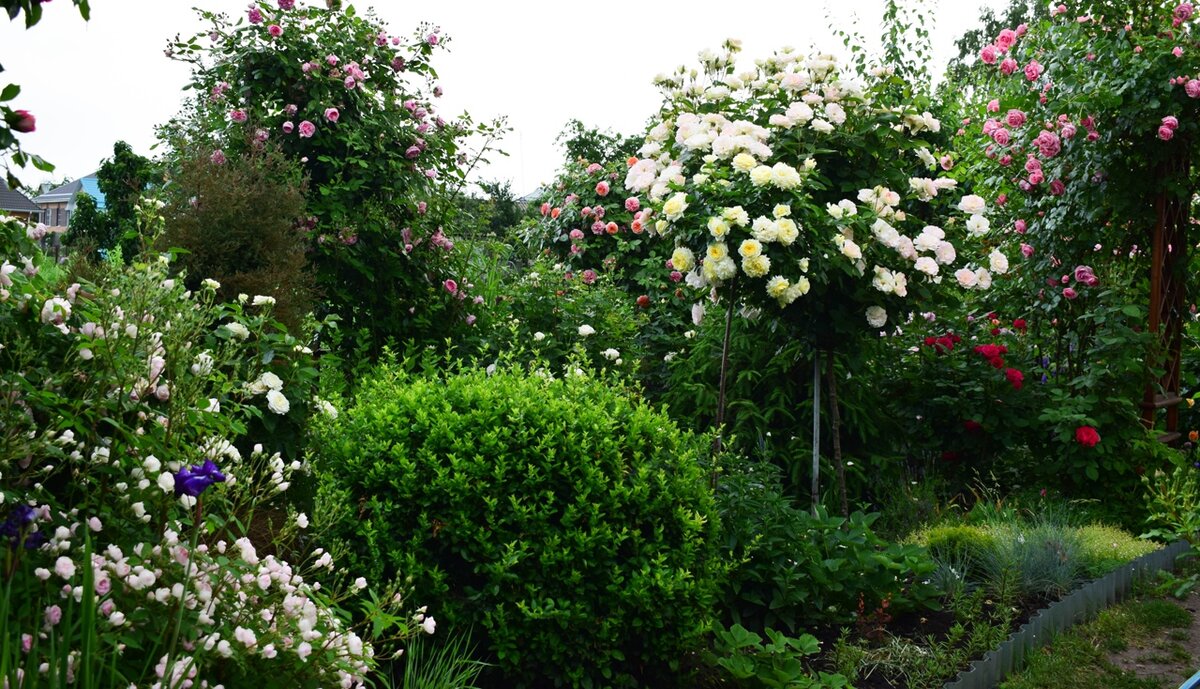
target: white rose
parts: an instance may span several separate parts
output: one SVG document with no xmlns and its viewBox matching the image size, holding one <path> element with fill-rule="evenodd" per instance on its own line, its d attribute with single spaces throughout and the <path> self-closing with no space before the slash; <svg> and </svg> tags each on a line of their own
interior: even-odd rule
<svg viewBox="0 0 1200 689">
<path fill-rule="evenodd" d="M 923 256 L 917 259 L 914 266 L 917 270 L 931 276 L 936 276 L 939 270 L 937 262 L 932 258 Z"/>
<path fill-rule="evenodd" d="M 881 328 L 886 324 L 888 316 L 886 310 L 879 306 L 872 306 L 867 308 L 866 313 L 866 318 L 869 325 L 873 328 Z"/>
<path fill-rule="evenodd" d="M 990 222 L 985 216 L 976 214 L 970 217 L 965 224 L 968 234 L 973 237 L 981 237 L 989 231 L 990 227 Z"/>
<path fill-rule="evenodd" d="M 986 209 L 986 203 L 984 199 L 977 195 L 966 195 L 960 201 L 958 205 L 958 209 L 966 213 L 973 215 L 982 214 Z"/>
<path fill-rule="evenodd" d="M 955 277 L 961 287 L 969 289 L 975 287 L 978 281 L 978 277 L 974 271 L 968 268 L 961 268 L 954 273 Z"/>
<path fill-rule="evenodd" d="M 545 339 L 546 335 L 542 331 L 538 331 L 533 334 L 533 340 L 539 342 Z"/>
<path fill-rule="evenodd" d="M 601 352 L 602 356 L 603 356 L 611 361 L 614 361 L 619 358 L 620 354 L 619 351 L 614 348 L 609 348 Z"/>
<path fill-rule="evenodd" d="M 583 337 L 586 337 L 595 334 L 595 329 L 589 325 L 585 324 L 578 327 L 578 334 Z"/>
<path fill-rule="evenodd" d="M 240 323 L 236 322 L 224 323 L 224 327 L 235 337 L 242 340 L 246 340 L 250 334 L 248 329 Z"/>
<path fill-rule="evenodd" d="M 1003 274 L 1009 270 L 1009 263 L 1007 258 L 1000 250 L 996 249 L 989 254 L 989 265 L 992 272 L 998 274 Z"/>
<path fill-rule="evenodd" d="M 280 390 L 283 384 L 282 380 L 277 375 L 272 372 L 266 372 L 261 375 L 259 380 L 267 389 L 274 390 Z"/>
<path fill-rule="evenodd" d="M 290 409 L 290 403 L 286 397 L 278 390 L 273 389 L 268 391 L 266 397 L 269 410 L 280 415 L 286 414 Z"/>
</svg>

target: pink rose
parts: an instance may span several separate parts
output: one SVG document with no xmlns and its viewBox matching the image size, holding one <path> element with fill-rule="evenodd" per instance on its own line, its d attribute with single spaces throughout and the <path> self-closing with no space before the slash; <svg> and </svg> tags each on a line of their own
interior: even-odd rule
<svg viewBox="0 0 1200 689">
<path fill-rule="evenodd" d="M 259 143 L 265 143 L 269 138 L 269 134 L 268 130 L 261 128 L 255 130 L 255 141 Z"/>
<path fill-rule="evenodd" d="M 1062 296 L 1069 300 L 1074 300 L 1078 295 L 1077 291 L 1070 287 L 1067 287 L 1062 290 Z"/>
<path fill-rule="evenodd" d="M 1014 74 L 1018 68 L 1018 64 L 1016 60 L 1010 57 L 1006 57 L 1000 64 L 1000 72 L 1006 76 Z"/>
<path fill-rule="evenodd" d="M 582 271 L 581 278 L 585 284 L 590 285 L 594 283 L 597 279 L 597 275 L 595 271 L 590 269 Z"/>
<path fill-rule="evenodd" d="M 1015 231 L 1019 234 L 1025 234 L 1027 231 L 1027 222 L 1023 219 L 1019 219 L 1015 221 L 1014 226 Z"/>
<path fill-rule="evenodd" d="M 626 200 L 624 205 L 627 211 L 631 212 L 635 212 L 639 210 L 640 206 L 640 202 L 638 198 L 634 197 L 631 197 Z"/>
<path fill-rule="evenodd" d="M 335 123 L 339 121 L 340 115 L 339 110 L 334 107 L 330 107 L 325 110 L 324 115 L 325 119 L 330 122 Z"/>
<path fill-rule="evenodd" d="M 991 65 L 996 63 L 998 56 L 998 48 L 994 45 L 987 45 L 980 51 L 980 60 L 985 64 Z"/>
<path fill-rule="evenodd" d="M 283 28 L 276 24 L 273 24 L 268 27 L 268 32 L 272 37 L 277 38 L 281 36 L 283 32 Z"/>
<path fill-rule="evenodd" d="M 1029 81 L 1035 81 L 1039 78 L 1043 71 L 1043 67 L 1035 60 L 1031 60 L 1024 69 L 1025 78 Z"/>
<path fill-rule="evenodd" d="M 1098 285 L 1099 281 L 1091 267 L 1084 265 L 1080 265 L 1075 268 L 1074 273 L 1074 279 L 1079 282 L 1091 287 Z"/>
<path fill-rule="evenodd" d="M 446 279 L 443 284 L 444 288 L 452 295 L 457 295 L 458 291 L 458 286 L 456 281 L 452 279 Z"/>
<path fill-rule="evenodd" d="M 308 120 L 304 120 L 298 125 L 299 136 L 302 138 L 310 138 L 315 134 L 316 128 L 314 124 Z"/>
<path fill-rule="evenodd" d="M 1194 9 L 1192 3 L 1184 2 L 1175 8 L 1173 15 L 1178 20 L 1185 21 L 1193 16 Z"/>
<path fill-rule="evenodd" d="M 278 0 L 278 5 L 280 9 L 285 11 L 293 9 L 294 7 L 295 0 Z"/>
<path fill-rule="evenodd" d="M 1064 124 L 1061 130 L 1061 135 L 1063 139 L 1069 139 L 1073 138 L 1076 134 L 1077 130 L 1075 126 L 1071 124 Z"/>
<path fill-rule="evenodd" d="M 247 122 L 248 116 L 245 110 L 239 108 L 234 110 L 230 112 L 230 119 L 234 122 L 238 123 L 242 123 Z"/>
<path fill-rule="evenodd" d="M 1062 195 L 1065 191 L 1065 185 L 1060 179 L 1055 179 L 1050 183 L 1049 187 L 1050 193 L 1056 196 Z"/>
<path fill-rule="evenodd" d="M 992 138 L 998 145 L 1005 146 L 1009 144 L 1011 139 L 1008 130 L 1003 127 L 999 127 L 994 131 L 992 133 Z"/>
<path fill-rule="evenodd" d="M 602 197 L 607 196 L 610 190 L 610 186 L 606 181 L 601 181 L 596 185 L 595 190 L 596 194 Z"/>
<path fill-rule="evenodd" d="M 1024 112 L 1018 109 L 1010 109 L 1006 115 L 1006 122 L 1010 127 L 1017 128 L 1023 125 L 1026 121 L 1026 116 Z"/>
<path fill-rule="evenodd" d="M 1017 37 L 1022 37 L 1027 31 L 1029 27 L 1023 23 L 1018 25 L 1015 32 Z"/>
<path fill-rule="evenodd" d="M 580 229 L 576 228 L 571 230 L 569 234 L 570 239 L 577 241 L 583 239 L 584 235 Z"/>
<path fill-rule="evenodd" d="M 421 149 L 417 146 L 414 145 L 407 148 L 405 152 L 406 158 L 410 159 L 414 159 L 418 157 L 421 153 Z"/>
<path fill-rule="evenodd" d="M 1001 156 L 998 161 L 1001 166 L 1004 167 L 1011 165 L 1012 161 L 1012 155 L 1006 154 Z"/>
<path fill-rule="evenodd" d="M 669 277 L 672 282 L 680 282 L 683 278 L 683 274 L 678 271 L 670 271 Z"/>
<path fill-rule="evenodd" d="M 434 46 L 438 45 L 439 41 L 439 37 L 436 33 L 432 33 L 427 37 L 426 41 L 430 46 Z"/>
<path fill-rule="evenodd" d="M 427 203 L 424 201 L 422 201 L 417 204 L 418 213 L 422 215 L 427 214 Z"/>
<path fill-rule="evenodd" d="M 1179 46 L 1175 46 L 1172 50 L 1173 56 L 1177 57 L 1182 57 L 1183 53 L 1183 49 Z"/>
<path fill-rule="evenodd" d="M 345 89 L 350 90 L 355 88 L 357 84 L 355 78 L 351 76 L 347 76 L 343 83 Z"/>
<path fill-rule="evenodd" d="M 1001 50 L 1006 51 L 1014 45 L 1017 39 L 1018 35 L 1015 31 L 1006 28 L 1000 31 L 996 43 Z"/>
<path fill-rule="evenodd" d="M 36 125 L 36 119 L 32 114 L 25 110 L 14 110 L 7 119 L 7 123 L 12 130 L 21 133 L 30 133 L 35 131 Z"/>
<path fill-rule="evenodd" d="M 261 23 L 264 19 L 261 11 L 256 7 L 251 7 L 248 11 L 248 19 L 251 24 L 257 24 Z"/>
<path fill-rule="evenodd" d="M 1028 179 L 1028 184 L 1035 186 L 1040 185 L 1044 180 L 1044 174 L 1042 170 L 1038 169 L 1030 173 Z"/>
<path fill-rule="evenodd" d="M 999 111 L 1000 107 L 999 100 L 997 99 L 993 99 L 988 102 L 987 107 L 987 111 L 994 113 Z"/>
<path fill-rule="evenodd" d="M 1163 141 L 1169 141 L 1173 138 L 1174 134 L 1174 129 L 1165 125 L 1158 127 L 1158 138 Z"/>
<path fill-rule="evenodd" d="M 468 314 L 465 319 L 465 321 L 468 326 L 472 326 L 476 322 L 477 318 L 474 314 Z"/>
<path fill-rule="evenodd" d="M 282 125 L 282 131 L 286 134 L 291 134 L 294 130 L 295 126 L 293 122 L 289 121 L 285 121 Z"/>
<path fill-rule="evenodd" d="M 332 54 L 328 54 L 325 59 L 326 63 L 331 66 L 336 66 L 340 61 L 337 55 Z"/>
<path fill-rule="evenodd" d="M 1027 173 L 1032 173 L 1033 171 L 1042 169 L 1042 164 L 1035 156 L 1030 155 L 1025 163 L 1024 168 Z"/>
<path fill-rule="evenodd" d="M 1194 79 L 1189 79 L 1185 85 L 1185 90 L 1188 96 L 1192 98 L 1200 98 L 1200 80 Z"/>
<path fill-rule="evenodd" d="M 1034 252 L 1034 248 L 1028 244 L 1022 243 L 1020 246 L 1020 251 L 1024 257 L 1029 258 L 1033 256 Z"/>
<path fill-rule="evenodd" d="M 227 161 L 226 157 L 222 150 L 218 149 L 211 154 L 210 159 L 211 162 L 216 165 L 224 165 Z"/>
<path fill-rule="evenodd" d="M 948 155 L 943 155 L 939 161 L 940 165 L 943 170 L 948 171 L 953 168 L 954 163 L 952 157 Z"/>
<path fill-rule="evenodd" d="M 1169 115 L 1162 118 L 1161 125 L 1168 127 L 1173 130 L 1178 128 L 1179 122 L 1177 118 Z"/>
</svg>

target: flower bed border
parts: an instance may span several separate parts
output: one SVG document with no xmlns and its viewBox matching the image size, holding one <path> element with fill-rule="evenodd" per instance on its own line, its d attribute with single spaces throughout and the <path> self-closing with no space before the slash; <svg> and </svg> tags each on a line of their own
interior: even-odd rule
<svg viewBox="0 0 1200 689">
<path fill-rule="evenodd" d="M 1065 597 L 1040 610 L 998 647 L 974 662 L 954 680 L 944 685 L 944 689 L 993 689 L 1010 674 L 1023 668 L 1027 653 L 1044 645 L 1057 634 L 1092 617 L 1100 611 L 1126 598 L 1136 580 L 1160 571 L 1173 569 L 1177 558 L 1191 547 L 1186 541 L 1177 541 L 1162 549 L 1138 558 L 1112 572 L 1077 589 Z"/>
</svg>

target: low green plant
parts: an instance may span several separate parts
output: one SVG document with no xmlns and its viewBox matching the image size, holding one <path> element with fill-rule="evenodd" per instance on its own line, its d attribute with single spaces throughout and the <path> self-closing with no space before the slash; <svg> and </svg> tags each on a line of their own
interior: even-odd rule
<svg viewBox="0 0 1200 689">
<path fill-rule="evenodd" d="M 698 646 L 709 626 L 718 582 L 725 572 L 717 548 L 718 520 L 702 459 L 709 453 L 709 439 L 685 432 L 660 413 L 632 399 L 610 379 L 583 372 L 563 378 L 513 369 L 432 371 L 422 376 L 386 365 L 361 382 L 356 401 L 337 417 L 316 425 L 316 461 L 320 483 L 317 514 L 331 529 L 350 560 L 378 577 L 409 575 L 418 594 L 438 597 L 438 616 L 453 627 L 476 624 L 506 685 L 525 687 L 549 680 L 560 686 L 670 686 L 679 681 L 678 661 Z"/>
<path fill-rule="evenodd" d="M 466 635 L 452 635 L 439 644 L 419 637 L 410 642 L 404 655 L 404 670 L 399 689 L 476 689 L 475 681 L 488 664 L 472 658 L 475 648 Z"/>
<path fill-rule="evenodd" d="M 737 686 L 758 689 L 853 689 L 849 681 L 844 675 L 810 671 L 803 659 L 818 653 L 821 643 L 809 633 L 794 638 L 769 628 L 764 630 L 767 639 L 736 624 L 727 629 L 717 626 L 714 631 L 714 649 L 709 658 L 711 663 L 723 669 L 734 679 Z"/>
<path fill-rule="evenodd" d="M 1143 556 L 1158 549 L 1159 545 L 1152 541 L 1137 538 L 1120 528 L 1099 524 L 1092 524 L 1077 528 L 1081 549 L 1080 555 L 1085 573 L 1090 579 L 1100 577 L 1139 557 Z"/>
<path fill-rule="evenodd" d="M 856 512 L 848 518 L 830 516 L 822 507 L 814 514 L 797 508 L 781 492 L 777 468 L 765 462 L 734 462 L 719 479 L 718 501 L 724 532 L 722 541 L 733 564 L 724 592 L 725 615 L 733 621 L 758 629 L 770 626 L 794 632 L 808 624 L 845 622 L 855 619 L 860 610 L 872 610 L 885 605 L 893 613 L 936 606 L 938 591 L 927 583 L 935 565 L 922 545 L 889 543 L 875 534 L 872 527 L 879 515 Z"/>
<path fill-rule="evenodd" d="M 1149 513 L 1148 521 L 1153 527 L 1144 537 L 1164 540 L 1187 539 L 1191 544 L 1191 549 L 1180 558 L 1193 560 L 1200 555 L 1200 477 L 1195 469 L 1179 462 L 1170 472 L 1159 472 L 1143 477 L 1143 482 L 1147 489 L 1146 500 Z M 1175 596 L 1182 597 L 1200 584 L 1200 573 L 1193 572 L 1180 576 L 1165 574 L 1167 585 L 1171 587 Z"/>
<path fill-rule="evenodd" d="M 949 524 L 937 526 L 923 531 L 917 537 L 917 542 L 927 547 L 932 555 L 937 559 L 956 560 L 977 560 L 996 546 L 995 537 L 983 528 L 978 526 Z"/>
</svg>

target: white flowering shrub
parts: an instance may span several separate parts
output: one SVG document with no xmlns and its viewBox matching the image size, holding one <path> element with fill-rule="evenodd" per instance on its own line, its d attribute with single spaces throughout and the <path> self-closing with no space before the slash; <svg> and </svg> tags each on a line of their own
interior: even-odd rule
<svg viewBox="0 0 1200 689">
<path fill-rule="evenodd" d="M 337 413 L 328 403 L 311 402 L 315 369 L 310 350 L 272 321 L 270 297 L 246 297 L 241 304 L 217 304 L 211 281 L 194 294 L 170 276 L 168 260 L 111 269 L 97 284 L 66 284 L 62 270 L 32 244 L 36 229 L 0 223 L 0 531 L 5 558 L 0 606 L 0 671 L 9 686 L 62 686 L 84 677 L 94 686 L 201 687 L 228 686 L 305 687 L 359 685 L 373 666 L 373 650 L 350 617 L 386 637 L 412 633 L 420 620 L 387 612 L 402 600 L 392 590 L 360 608 L 347 606 L 338 590 L 356 591 L 366 584 L 299 537 L 309 520 L 287 505 L 285 490 L 308 469 L 279 450 L 289 444 L 267 430 L 302 421 L 311 405 L 319 414 Z M 157 223 L 155 205 L 142 204 L 143 222 Z M 259 516 L 267 508 L 286 524 L 271 523 Z"/>
<path fill-rule="evenodd" d="M 1008 266 L 1002 255 L 986 263 L 970 262 L 964 243 L 988 233 L 987 208 L 977 196 L 954 200 L 956 181 L 930 173 L 935 164 L 925 135 L 939 131 L 940 123 L 927 112 L 889 102 L 887 87 L 897 78 L 884 68 L 875 70 L 868 84 L 847 76 L 832 56 L 780 51 L 742 72 L 734 64 L 741 45 L 729 40 L 722 54 L 702 53 L 700 69 L 683 69 L 655 81 L 664 94 L 664 104 L 624 182 L 630 194 L 645 194 L 647 228 L 676 246 L 666 271 L 679 271 L 697 292 L 732 293 L 732 298 L 779 309 L 819 337 L 861 331 L 863 321 L 876 330 L 910 308 L 907 303 L 948 279 L 966 288 L 984 289 Z"/>
</svg>

